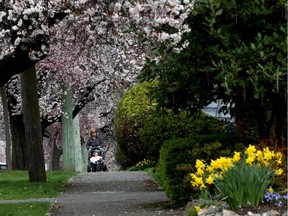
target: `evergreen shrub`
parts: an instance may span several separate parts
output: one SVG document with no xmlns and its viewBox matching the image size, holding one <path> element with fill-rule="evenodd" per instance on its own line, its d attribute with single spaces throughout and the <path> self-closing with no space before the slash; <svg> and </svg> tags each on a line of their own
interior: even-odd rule
<svg viewBox="0 0 288 216">
<path fill-rule="evenodd" d="M 189 137 L 195 135 L 199 135 L 217 133 L 224 131 L 223 124 L 220 120 L 208 115 L 201 111 L 191 116 L 184 112 L 177 114 L 167 111 L 169 112 L 154 112 L 149 116 L 145 119 L 143 128 L 140 132 L 140 140 L 144 143 L 147 153 L 147 158 L 157 163 L 159 159 L 160 149 L 164 141 L 179 138 Z"/>
<path fill-rule="evenodd" d="M 145 82 L 135 86 L 128 91 L 122 98 L 117 108 L 115 119 L 115 133 L 117 144 L 116 153 L 115 157 L 118 164 L 124 169 L 132 166 L 145 159 L 146 155 L 145 148 L 143 144 L 140 140 L 140 136 L 139 132 L 142 127 L 143 129 L 144 121 L 150 113 L 154 108 L 155 104 L 148 98 L 147 93 L 149 86 L 154 85 L 151 83 Z"/>
<path fill-rule="evenodd" d="M 240 151 L 250 144 L 256 142 L 253 140 L 231 134 L 212 134 L 210 135 L 202 135 L 165 141 L 161 148 L 160 152 L 159 169 L 161 180 L 166 193 L 169 198 L 175 206 L 183 206 L 189 201 L 195 192 L 191 186 L 189 174 L 194 171 L 194 166 L 197 159 L 202 159 L 208 162 L 212 159 L 215 159 L 221 156 L 229 156 L 235 151 Z"/>
</svg>

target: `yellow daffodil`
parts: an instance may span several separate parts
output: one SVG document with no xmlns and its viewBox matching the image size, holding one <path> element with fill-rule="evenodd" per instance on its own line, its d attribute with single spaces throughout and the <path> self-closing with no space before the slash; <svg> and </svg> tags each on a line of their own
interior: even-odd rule
<svg viewBox="0 0 288 216">
<path fill-rule="evenodd" d="M 232 159 L 230 158 L 224 157 L 220 157 L 220 158 L 214 161 L 215 160 L 212 160 L 210 166 L 214 169 L 218 169 L 225 170 L 225 172 L 228 168 L 233 167 Z"/>
<path fill-rule="evenodd" d="M 218 160 L 211 160 L 210 166 L 212 170 L 219 169 L 221 167 L 218 162 Z"/>
<path fill-rule="evenodd" d="M 203 180 L 202 177 L 197 177 L 195 180 L 195 181 L 198 185 L 202 185 L 203 184 Z"/>
<path fill-rule="evenodd" d="M 205 189 L 206 187 L 204 183 L 200 185 L 201 190 L 202 189 Z"/>
<path fill-rule="evenodd" d="M 280 152 L 276 152 L 275 157 L 277 159 L 276 163 L 279 165 L 282 164 L 282 153 Z"/>
<path fill-rule="evenodd" d="M 197 177 L 198 176 L 193 173 L 190 174 L 190 175 L 192 179 L 196 179 Z"/>
<path fill-rule="evenodd" d="M 279 159 L 276 161 L 278 165 L 282 164 L 282 159 Z"/>
<path fill-rule="evenodd" d="M 282 161 L 282 153 L 280 152 L 276 152 L 275 156 L 277 159 L 281 159 Z"/>
<path fill-rule="evenodd" d="M 233 166 L 232 159 L 228 157 L 221 157 L 220 160 L 221 158 L 221 162 L 224 168 L 234 167 Z"/>
<path fill-rule="evenodd" d="M 199 185 L 200 184 L 196 181 L 198 177 L 196 177 L 198 176 L 192 173 L 191 175 L 190 175 L 192 179 L 191 183 L 193 187 L 198 187 Z"/>
<path fill-rule="evenodd" d="M 213 184 L 214 179 L 213 178 L 210 174 L 206 180 L 206 183 L 209 184 Z"/>
<path fill-rule="evenodd" d="M 195 206 L 195 209 L 198 213 L 201 209 L 201 207 L 199 206 Z"/>
<path fill-rule="evenodd" d="M 262 160 L 261 163 L 263 165 L 266 167 L 267 167 L 271 164 L 270 163 L 264 160 Z M 260 164 L 259 165 L 260 167 Z"/>
<path fill-rule="evenodd" d="M 256 151 L 256 150 L 255 146 L 250 144 L 246 151 L 244 152 L 248 155 L 251 155 L 255 153 Z"/>
<path fill-rule="evenodd" d="M 192 179 L 191 183 L 193 187 L 197 187 L 203 185 L 203 181 L 202 177 L 198 177 L 197 175 L 193 174 L 190 175 Z"/>
<path fill-rule="evenodd" d="M 198 168 L 196 173 L 198 176 L 202 176 L 204 173 L 204 171 L 202 169 Z"/>
<path fill-rule="evenodd" d="M 263 155 L 262 151 L 258 150 L 256 153 L 257 161 L 261 162 L 263 159 Z"/>
<path fill-rule="evenodd" d="M 207 165 L 206 170 L 207 172 L 212 173 L 214 169 L 212 168 L 214 167 L 208 166 Z"/>
<path fill-rule="evenodd" d="M 268 147 L 267 147 L 265 148 L 264 149 L 264 156 L 263 156 L 266 161 L 268 161 L 272 160 L 275 155 L 274 151 L 270 151 Z"/>
<path fill-rule="evenodd" d="M 194 181 L 191 181 L 191 183 L 192 187 L 196 188 L 196 187 L 200 186 Z"/>
<path fill-rule="evenodd" d="M 282 175 L 283 171 L 284 170 L 280 168 L 280 169 L 275 170 L 275 175 Z"/>
<path fill-rule="evenodd" d="M 213 175 L 214 179 L 223 179 L 222 174 L 218 173 Z"/>
<path fill-rule="evenodd" d="M 202 169 L 205 168 L 205 165 L 201 160 L 197 159 L 196 162 L 196 166 L 195 164 L 196 169 L 200 169 L 198 168 Z"/>
<path fill-rule="evenodd" d="M 236 163 L 241 159 L 240 154 L 242 153 L 238 152 L 234 152 L 233 161 L 234 162 Z"/>
<path fill-rule="evenodd" d="M 246 160 L 246 163 L 252 165 L 253 161 L 254 163 L 255 158 L 253 156 L 249 156 Z"/>
<path fill-rule="evenodd" d="M 266 190 L 269 192 L 273 193 L 273 188 L 271 186 Z"/>
</svg>

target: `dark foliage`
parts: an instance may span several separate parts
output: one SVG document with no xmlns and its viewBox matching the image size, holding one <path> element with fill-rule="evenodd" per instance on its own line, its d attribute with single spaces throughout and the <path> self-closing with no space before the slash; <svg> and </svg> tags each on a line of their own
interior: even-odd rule
<svg viewBox="0 0 288 216">
<path fill-rule="evenodd" d="M 230 134 L 214 134 L 210 135 L 203 135 L 180 139 L 181 138 L 166 141 L 162 147 L 160 153 L 160 162 L 159 160 L 160 176 L 167 195 L 176 206 L 181 206 L 191 200 L 191 196 L 197 191 L 193 191 L 190 181 L 189 173 L 193 172 L 196 160 L 197 159 L 203 159 L 209 163 L 211 159 L 215 159 L 221 156 L 230 156 L 235 150 L 240 151 L 250 144 L 253 144 L 253 140 L 248 139 Z"/>
</svg>

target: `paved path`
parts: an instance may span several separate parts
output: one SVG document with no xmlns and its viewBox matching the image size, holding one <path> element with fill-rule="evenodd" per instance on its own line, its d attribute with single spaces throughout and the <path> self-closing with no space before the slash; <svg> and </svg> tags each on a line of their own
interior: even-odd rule
<svg viewBox="0 0 288 216">
<path fill-rule="evenodd" d="M 146 173 L 142 172 L 100 172 L 98 173 L 87 173 L 79 174 L 71 179 L 68 189 L 58 198 L 55 201 L 49 215 L 54 216 L 69 216 L 73 215 L 78 216 L 122 216 L 126 215 L 131 216 L 154 216 L 158 215 L 183 216 L 185 211 L 164 208 L 164 204 L 168 202 L 165 192 L 161 191 L 158 186 L 154 184 Z"/>
</svg>

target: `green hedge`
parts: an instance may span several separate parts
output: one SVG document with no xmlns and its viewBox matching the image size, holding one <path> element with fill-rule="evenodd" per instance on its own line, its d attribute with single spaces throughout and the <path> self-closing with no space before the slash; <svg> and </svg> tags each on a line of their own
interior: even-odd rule
<svg viewBox="0 0 288 216">
<path fill-rule="evenodd" d="M 202 159 L 210 163 L 210 159 L 215 159 L 221 156 L 231 156 L 234 150 L 241 150 L 250 143 L 253 145 L 254 141 L 241 137 L 230 134 L 215 134 L 211 135 L 204 135 L 165 141 L 160 152 L 160 158 L 158 166 L 159 166 L 161 180 L 166 193 L 169 198 L 175 206 L 182 206 L 190 200 L 194 192 L 191 187 L 189 173 L 193 172 L 196 159 Z"/>
</svg>

